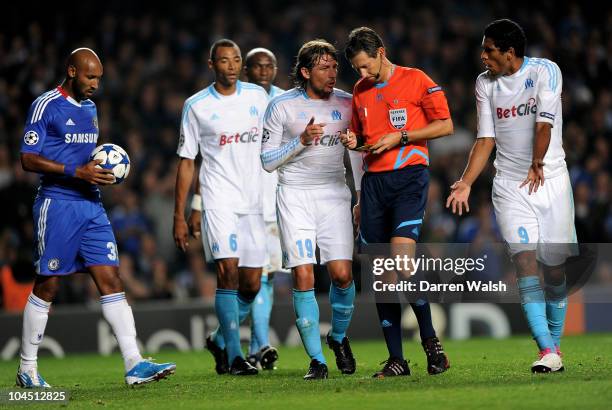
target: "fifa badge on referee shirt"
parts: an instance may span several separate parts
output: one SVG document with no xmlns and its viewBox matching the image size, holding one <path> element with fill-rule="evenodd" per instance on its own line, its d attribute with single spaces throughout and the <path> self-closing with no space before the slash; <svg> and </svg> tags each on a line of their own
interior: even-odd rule
<svg viewBox="0 0 612 410">
<path fill-rule="evenodd" d="M 400 109 L 395 109 L 389 110 L 389 117 L 392 125 L 397 129 L 402 129 L 405 127 L 407 120 L 407 112 L 406 108 L 402 108 Z"/>
</svg>

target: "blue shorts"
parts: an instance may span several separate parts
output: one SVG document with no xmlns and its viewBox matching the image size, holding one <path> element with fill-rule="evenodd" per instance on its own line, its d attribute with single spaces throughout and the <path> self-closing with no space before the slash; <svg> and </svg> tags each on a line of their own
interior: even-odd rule
<svg viewBox="0 0 612 410">
<path fill-rule="evenodd" d="M 109 220 L 101 203 L 84 200 L 68 200 L 43 197 L 38 196 L 35 201 L 33 208 L 35 244 L 34 254 L 37 273 L 41 275 L 64 275 L 83 271 L 90 266 L 103 265 L 118 266 L 119 262 L 116 241 Z"/>
<path fill-rule="evenodd" d="M 375 173 L 366 173 L 362 179 L 360 201 L 361 215 L 360 230 L 362 243 L 389 243 L 392 237 L 406 237 L 417 241 L 420 233 L 428 194 L 429 174 L 428 168 L 423 165 L 415 165 L 392 171 Z"/>
</svg>

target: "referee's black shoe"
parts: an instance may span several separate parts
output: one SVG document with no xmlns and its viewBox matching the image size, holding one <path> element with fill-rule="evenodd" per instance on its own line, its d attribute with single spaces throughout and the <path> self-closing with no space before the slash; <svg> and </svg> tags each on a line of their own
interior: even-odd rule
<svg viewBox="0 0 612 410">
<path fill-rule="evenodd" d="M 305 381 L 306 380 L 328 379 L 328 369 L 326 364 L 322 363 L 315 359 L 312 359 L 310 363 L 308 373 L 303 377 Z"/>
<path fill-rule="evenodd" d="M 336 359 L 336 363 L 338 368 L 342 374 L 353 374 L 356 369 L 356 363 L 350 346 L 348 336 L 343 338 L 341 344 L 332 338 L 330 333 L 328 333 L 326 339 L 328 345 L 334 352 Z"/>
<path fill-rule="evenodd" d="M 427 357 L 427 370 L 430 375 L 433 375 L 445 372 L 450 367 L 450 363 L 448 359 L 438 338 L 436 337 L 430 337 L 432 338 L 425 339 L 422 343 L 422 345 Z"/>
<path fill-rule="evenodd" d="M 226 350 L 221 348 L 213 341 L 210 335 L 206 339 L 206 347 L 212 354 L 215 361 L 215 369 L 218 374 L 223 374 L 228 373 L 229 369 L 228 359 Z"/>
<path fill-rule="evenodd" d="M 375 373 L 372 377 L 375 378 L 381 378 L 399 376 L 410 376 L 410 370 L 408 364 L 406 360 L 394 357 L 391 357 L 385 361 L 380 364 L 384 363 L 384 367 L 379 371 Z"/>
</svg>

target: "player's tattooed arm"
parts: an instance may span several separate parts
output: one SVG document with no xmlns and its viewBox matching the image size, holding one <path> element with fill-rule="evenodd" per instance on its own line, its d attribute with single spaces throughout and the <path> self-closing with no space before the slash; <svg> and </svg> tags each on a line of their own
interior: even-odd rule
<svg viewBox="0 0 612 410">
<path fill-rule="evenodd" d="M 72 165 L 60 163 L 32 153 L 21 153 L 21 160 L 22 168 L 26 171 L 40 173 L 47 173 L 67 175 L 84 180 L 95 185 L 109 185 L 115 183 L 115 178 L 112 173 L 112 170 L 104 169 L 95 166 L 103 161 L 99 160 L 90 161 L 86 164 L 79 167 Z"/>
</svg>

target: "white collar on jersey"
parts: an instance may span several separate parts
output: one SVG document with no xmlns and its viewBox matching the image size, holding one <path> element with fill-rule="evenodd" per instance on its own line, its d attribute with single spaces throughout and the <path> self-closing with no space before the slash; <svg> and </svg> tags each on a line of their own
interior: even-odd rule
<svg viewBox="0 0 612 410">
<path fill-rule="evenodd" d="M 67 101 L 78 107 L 81 107 L 81 103 L 77 102 L 75 99 L 70 96 L 67 96 L 65 97 Z"/>
</svg>

